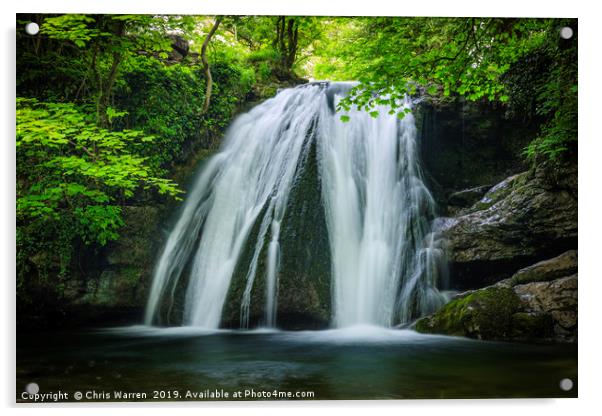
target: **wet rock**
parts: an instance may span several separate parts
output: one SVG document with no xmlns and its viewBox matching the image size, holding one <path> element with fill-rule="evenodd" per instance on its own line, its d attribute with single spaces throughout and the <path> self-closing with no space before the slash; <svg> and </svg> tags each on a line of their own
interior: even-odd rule
<svg viewBox="0 0 602 416">
<path fill-rule="evenodd" d="M 109 266 L 128 265 L 143 265 L 153 260 L 153 240 L 156 239 L 156 229 L 160 219 L 159 209 L 152 206 L 125 206 L 122 211 L 125 225 L 120 232 L 120 238 L 109 245 L 107 253 L 107 262 Z"/>
<path fill-rule="evenodd" d="M 463 336 L 480 339 L 505 339 L 511 337 L 512 331 L 512 317 L 514 313 L 519 312 L 520 304 L 519 298 L 512 289 L 501 287 L 490 287 L 462 294 L 457 297 L 433 315 L 417 320 L 415 327 L 417 331 L 427 333 L 438 333 L 450 335 Z"/>
<path fill-rule="evenodd" d="M 465 292 L 458 295 L 436 313 L 418 320 L 415 324 L 415 329 L 420 332 L 463 336 L 480 339 L 515 341 L 540 341 L 577 342 L 577 295 L 578 279 L 576 273 L 561 277 L 556 276 L 576 271 L 576 252 L 570 251 L 555 258 L 541 262 L 519 271 L 511 278 L 481 289 Z M 526 281 L 528 276 L 530 282 L 518 284 Z"/>
<path fill-rule="evenodd" d="M 330 250 L 325 215 L 322 205 L 315 144 L 310 149 L 307 163 L 291 192 L 286 213 L 283 219 L 280 239 L 281 249 L 278 284 L 277 313 L 276 326 L 288 330 L 311 329 L 323 329 L 328 327 L 332 313 L 331 300 L 331 267 Z M 228 327 L 238 328 L 241 324 L 241 306 L 243 295 L 247 282 L 247 272 L 254 249 L 254 244 L 250 243 L 243 252 L 238 267 L 233 276 L 223 314 L 223 324 Z M 267 271 L 266 261 L 268 241 L 267 238 L 259 258 L 255 280 L 253 284 L 249 309 L 249 327 L 265 325 L 265 278 Z M 254 241 L 259 224 L 257 224 L 248 241 Z"/>
<path fill-rule="evenodd" d="M 477 288 L 492 284 L 510 276 L 519 269 L 535 262 L 563 252 L 577 246 L 577 212 L 576 183 L 576 169 L 567 169 L 550 173 L 550 169 L 542 169 L 542 171 L 526 172 L 508 178 L 492 188 L 464 214 L 447 222 L 445 227 L 442 231 L 447 241 L 447 252 L 450 264 L 452 288 L 462 290 Z"/>
<path fill-rule="evenodd" d="M 162 216 L 160 209 L 153 206 L 126 206 L 121 209 L 125 225 L 120 231 L 120 238 L 107 246 L 104 261 L 84 276 L 74 277 L 65 282 L 65 290 L 64 295 L 70 310 L 77 311 L 88 310 L 100 315 L 106 313 L 119 315 L 121 310 L 127 310 L 128 315 L 140 315 L 146 302 L 147 289 L 150 284 L 156 254 L 162 240 L 157 234 Z"/>
<path fill-rule="evenodd" d="M 538 132 L 536 125 L 526 125 L 522 120 L 506 118 L 506 108 L 481 102 L 468 102 L 462 99 L 447 97 L 434 103 L 428 96 L 420 105 L 416 111 L 417 125 L 419 126 L 421 158 L 429 188 L 442 208 L 448 205 L 447 197 L 452 193 L 459 190 L 494 184 L 515 173 L 527 170 L 523 153 L 525 147 Z"/>
<path fill-rule="evenodd" d="M 490 185 L 483 185 L 485 186 L 480 186 L 455 192 L 451 194 L 448 199 L 449 204 L 455 207 L 468 207 L 472 205 L 481 199 L 492 186 Z"/>
</svg>

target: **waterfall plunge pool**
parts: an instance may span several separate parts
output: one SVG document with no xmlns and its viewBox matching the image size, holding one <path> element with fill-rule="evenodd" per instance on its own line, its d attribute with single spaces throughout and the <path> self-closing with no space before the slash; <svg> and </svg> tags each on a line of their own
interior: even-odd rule
<svg viewBox="0 0 602 416">
<path fill-rule="evenodd" d="M 228 392 L 228 400 L 274 400 L 274 389 L 283 394 L 312 393 L 311 400 L 396 399 L 577 397 L 577 345 L 523 344 L 479 341 L 456 337 L 425 335 L 412 331 L 363 326 L 332 330 L 287 332 L 270 329 L 242 330 L 211 330 L 192 327 L 164 328 L 134 326 L 61 333 L 19 334 L 17 346 L 17 400 L 22 402 L 21 395 L 27 384 L 34 382 L 40 386 L 40 393 L 63 391 L 71 398 L 74 392 L 105 392 L 113 396 L 116 391 L 146 393 L 146 400 L 205 400 L 213 392 Z M 561 391 L 558 383 L 567 377 L 576 383 L 571 391 Z M 101 396 L 89 400 L 84 401 L 105 401 Z M 234 399 L 233 394 L 239 391 L 242 397 Z M 272 396 L 258 397 L 261 392 Z"/>
</svg>

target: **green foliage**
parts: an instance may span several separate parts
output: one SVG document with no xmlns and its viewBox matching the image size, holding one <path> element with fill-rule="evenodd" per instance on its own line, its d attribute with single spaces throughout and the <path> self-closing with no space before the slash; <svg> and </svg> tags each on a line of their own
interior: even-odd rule
<svg viewBox="0 0 602 416">
<path fill-rule="evenodd" d="M 537 47 L 544 41 L 547 22 L 533 19 L 423 18 L 365 18 L 355 31 L 347 32 L 347 46 L 342 49 L 341 56 L 355 64 L 349 74 L 363 83 L 343 105 L 348 106 L 353 104 L 363 108 L 371 108 L 381 100 L 395 98 L 399 101 L 405 93 L 416 93 L 417 85 L 445 95 L 458 94 L 474 101 L 483 98 L 503 101 L 508 100 L 500 76 L 527 51 Z"/>
<path fill-rule="evenodd" d="M 93 38 L 99 36 L 104 36 L 109 35 L 97 29 L 89 27 L 89 23 L 94 23 L 95 19 L 89 16 L 78 14 L 67 14 L 59 16 L 47 18 L 41 28 L 41 34 L 47 35 L 50 39 L 65 40 L 72 41 L 77 47 L 85 47 L 87 42 Z"/>
<path fill-rule="evenodd" d="M 244 98 L 255 82 L 254 71 L 236 63 L 219 61 L 214 63 L 211 70 L 214 81 L 214 91 L 210 108 L 206 115 L 201 114 L 204 98 L 205 83 L 202 67 L 198 65 L 166 65 L 154 58 L 145 56 L 138 56 L 130 58 L 123 69 L 123 74 L 116 87 L 116 100 L 126 114 L 113 124 L 119 127 L 137 127 L 156 137 L 152 144 L 143 147 L 142 152 L 149 157 L 149 162 L 154 166 L 167 168 L 177 161 L 183 161 L 192 149 L 201 146 L 209 148 L 212 144 L 212 137 L 227 126 L 236 107 Z"/>
<path fill-rule="evenodd" d="M 17 98 L 17 198 L 16 205 L 17 223 L 18 267 L 20 279 L 31 270 L 31 260 L 41 256 L 47 260 L 41 262 L 42 268 L 51 267 L 53 262 L 45 257 L 56 256 L 61 275 L 68 270 L 73 253 L 79 243 L 102 245 L 118 238 L 118 230 L 123 224 L 120 205 L 141 190 L 153 191 L 175 198 L 180 192 L 172 181 L 156 176 L 154 170 L 146 164 L 146 158 L 139 154 L 141 147 L 153 142 L 155 138 L 134 130 L 110 131 L 99 128 L 94 124 L 94 117 L 72 104 L 42 103 L 35 99 Z"/>
<path fill-rule="evenodd" d="M 541 155 L 553 161 L 559 161 L 564 155 L 575 155 L 578 135 L 578 117 L 577 50 L 576 33 L 573 40 L 552 39 L 542 49 L 541 53 L 545 53 L 550 57 L 548 69 L 541 74 L 543 79 L 535 88 L 535 94 L 536 114 L 544 120 L 540 135 L 526 148 L 525 153 L 529 159 L 534 160 Z"/>
<path fill-rule="evenodd" d="M 325 34 L 322 28 L 323 18 L 307 16 L 231 16 L 224 19 L 222 35 L 228 44 L 228 50 L 234 50 L 255 68 L 260 80 L 267 81 L 272 75 L 282 79 L 287 79 L 311 75 L 311 66 L 310 61 L 317 45 Z M 232 47 L 232 43 L 239 46 Z"/>
<path fill-rule="evenodd" d="M 122 206 L 157 203 L 178 197 L 179 192 L 172 181 L 165 179 L 176 163 L 181 163 L 200 148 L 215 147 L 217 138 L 231 119 L 236 108 L 256 82 L 255 71 L 235 49 L 220 41 L 210 48 L 211 67 L 214 80 L 214 91 L 209 112 L 202 115 L 205 81 L 201 65 L 193 54 L 178 62 L 171 61 L 171 34 L 177 27 L 184 38 L 194 38 L 196 46 L 202 37 L 195 34 L 189 24 L 201 21 L 198 17 L 159 16 L 75 15 L 46 16 L 41 20 L 42 33 L 34 39 L 18 34 L 17 95 L 36 99 L 18 98 L 17 103 L 17 254 L 19 297 L 29 297 L 36 288 L 45 287 L 60 291 L 62 278 L 91 271 L 101 255 L 103 246 L 118 238 L 123 225 Z M 102 97 L 105 106 L 99 106 Z"/>
<path fill-rule="evenodd" d="M 168 166 L 175 160 L 183 158 L 187 141 L 200 140 L 201 119 L 200 114 L 204 98 L 204 80 L 198 76 L 201 71 L 187 66 L 179 65 L 167 66 L 152 57 L 136 56 L 128 60 L 123 69 L 123 73 L 116 86 L 116 101 L 127 114 L 113 123 L 118 127 L 137 127 L 156 137 L 152 144 L 143 147 L 142 152 L 148 156 L 153 167 Z"/>
<path fill-rule="evenodd" d="M 357 80 L 361 82 L 339 106 L 339 110 L 347 110 L 354 106 L 372 113 L 375 106 L 386 103 L 401 112 L 404 95 L 420 93 L 432 96 L 436 101 L 442 97 L 461 96 L 471 101 L 484 100 L 507 104 L 514 114 L 536 114 L 541 125 L 541 135 L 526 150 L 527 157 L 535 159 L 539 154 L 555 160 L 573 149 L 577 136 L 577 39 L 561 40 L 558 34 L 560 27 L 569 25 L 576 31 L 577 22 L 573 20 L 541 19 L 456 18 L 346 18 L 328 19 L 324 20 L 326 35 L 316 51 L 314 66 L 317 77 L 338 80 Z"/>
</svg>

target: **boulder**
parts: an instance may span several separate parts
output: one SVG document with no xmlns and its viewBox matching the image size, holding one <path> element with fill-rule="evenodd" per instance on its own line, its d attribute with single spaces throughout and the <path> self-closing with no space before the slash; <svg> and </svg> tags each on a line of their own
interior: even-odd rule
<svg viewBox="0 0 602 416">
<path fill-rule="evenodd" d="M 447 241 L 447 253 L 451 272 L 450 279 L 452 288 L 460 290 L 479 288 L 506 278 L 510 276 L 519 269 L 535 262 L 577 247 L 577 206 L 576 183 L 576 167 L 558 168 L 545 167 L 532 172 L 526 172 L 509 177 L 489 190 L 482 198 L 461 215 L 443 222 L 444 226 L 441 231 Z"/>
<path fill-rule="evenodd" d="M 577 259 L 577 250 L 570 250 L 554 258 L 542 261 L 530 266 L 521 269 L 512 276 L 512 285 L 542 281 L 550 281 L 565 276 L 569 276 L 577 273 L 578 264 Z"/>
<path fill-rule="evenodd" d="M 573 275 L 557 279 L 550 282 L 535 282 L 514 286 L 514 291 L 519 297 L 526 311 L 532 315 L 550 316 L 553 323 L 553 333 L 555 339 L 565 341 L 576 341 L 577 337 L 577 298 L 578 282 L 577 273 Z"/>
<path fill-rule="evenodd" d="M 513 328 L 512 321 L 512 316 L 520 310 L 520 299 L 511 288 L 494 286 L 475 291 L 464 293 L 458 296 L 433 315 L 418 320 L 415 325 L 417 331 L 427 333 L 436 333 L 459 336 L 465 336 L 480 339 L 506 339 L 511 337 Z"/>
<path fill-rule="evenodd" d="M 479 339 L 513 341 L 542 341 L 577 342 L 577 294 L 578 280 L 576 272 L 576 252 L 570 251 L 557 257 L 520 270 L 511 278 L 481 289 L 465 292 L 458 295 L 436 313 L 418 320 L 414 326 L 418 332 L 463 336 Z"/>
<path fill-rule="evenodd" d="M 188 41 L 180 36 L 175 34 L 170 36 L 172 51 L 169 57 L 174 60 L 180 60 L 187 56 L 189 52 L 190 47 Z"/>
</svg>

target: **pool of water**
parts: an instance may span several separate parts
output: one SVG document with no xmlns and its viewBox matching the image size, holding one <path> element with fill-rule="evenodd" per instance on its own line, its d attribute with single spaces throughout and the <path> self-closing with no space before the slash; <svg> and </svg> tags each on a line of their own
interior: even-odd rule
<svg viewBox="0 0 602 416">
<path fill-rule="evenodd" d="M 128 400 L 188 400 L 377 399 L 494 398 L 547 397 L 577 397 L 577 345 L 537 345 L 478 341 L 455 337 L 424 335 L 412 331 L 364 327 L 336 330 L 287 332 L 266 330 L 238 331 L 208 331 L 196 328 L 156 328 L 135 326 L 67 333 L 19 334 L 17 344 L 17 401 L 29 401 L 21 394 L 29 383 L 37 383 L 40 393 L 61 391 L 68 394 L 67 400 L 72 402 L 75 391 L 81 392 L 85 401 L 124 400 L 117 397 L 121 393 L 142 393 Z M 570 391 L 563 391 L 558 384 L 567 377 L 575 383 Z"/>
</svg>

